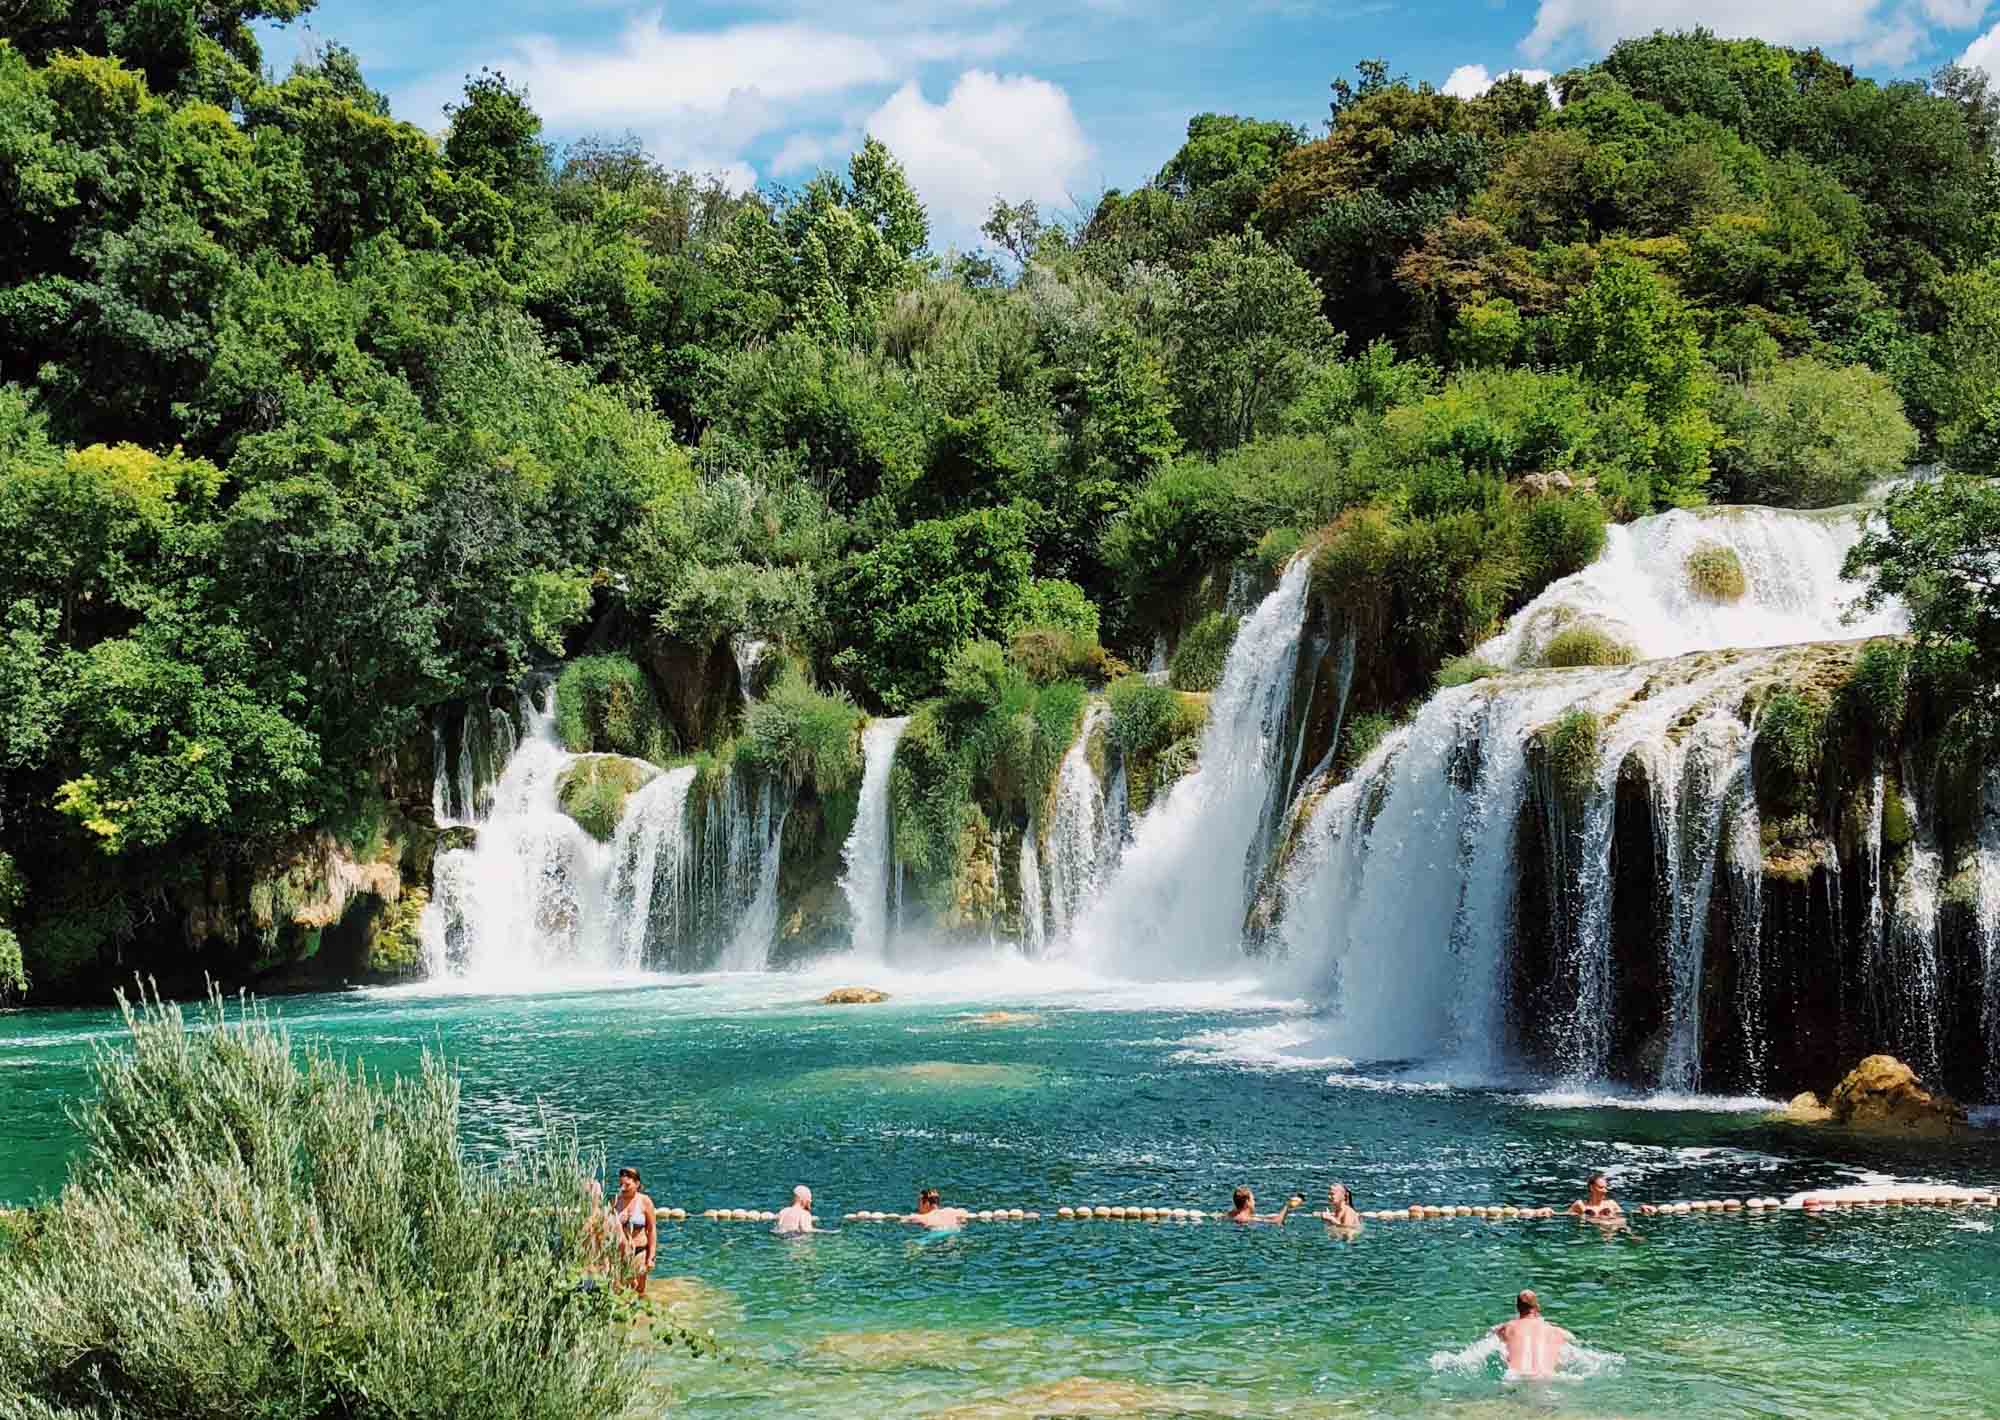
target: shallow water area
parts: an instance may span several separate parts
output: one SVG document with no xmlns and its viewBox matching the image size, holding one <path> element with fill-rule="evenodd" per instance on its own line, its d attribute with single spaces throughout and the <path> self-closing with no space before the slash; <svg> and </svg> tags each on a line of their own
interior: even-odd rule
<svg viewBox="0 0 2000 1420">
<path fill-rule="evenodd" d="M 1246 1182 L 1268 1209 L 1296 1189 L 1316 1208 L 1332 1180 L 1346 1181 L 1364 1211 L 1433 1203 L 1565 1206 L 1597 1168 L 1627 1202 L 1798 1195 L 1811 1190 L 2000 1182 L 2000 1133 L 1925 1150 L 1849 1140 L 1765 1119 L 1770 1103 L 1552 1088 L 1528 1079 L 1488 1080 L 1450 1064 L 1340 1057 L 1321 1021 L 1251 981 L 1127 985 L 994 952 L 931 963 L 831 962 L 809 973 L 603 980 L 560 991 L 369 990 L 273 1002 L 294 1033 L 395 1071 L 437 1048 L 464 1070 L 467 1143 L 488 1157 L 533 1135 L 543 1100 L 571 1114 L 616 1165 L 637 1164 L 654 1199 L 698 1216 L 663 1228 L 656 1291 L 721 1341 L 727 1361 L 661 1360 L 677 1413 L 695 1416 L 1390 1416 L 1991 1415 L 2000 1385 L 2000 1238 L 1991 1209 L 1912 1207 L 1634 1218 L 1622 1233 L 1574 1223 L 1458 1217 L 1370 1224 L 1349 1240 L 1304 1217 L 1284 1226 L 1058 1220 L 1062 1205 L 1226 1208 L 1229 1187 Z M 121 1034 L 113 1011 L 0 1013 L 0 1198 L 27 1200 L 57 1188 L 76 1137 L 63 1112 L 84 1088 L 90 1046 Z M 1481 1338 L 1528 1285 L 1586 1347 L 1555 1383 L 1509 1382 Z M 925 1184 L 964 1207 L 1038 1210 L 1042 1221 L 975 1223 L 948 1237 L 887 1223 L 839 1222 L 846 1211 L 905 1211 Z M 702 1221 L 703 1207 L 778 1209 L 798 1182 L 811 1185 L 828 1235 L 780 1240 L 763 1224 Z M 840 985 L 879 985 L 891 998 L 874 1006 L 824 1006 L 817 998 Z"/>
</svg>

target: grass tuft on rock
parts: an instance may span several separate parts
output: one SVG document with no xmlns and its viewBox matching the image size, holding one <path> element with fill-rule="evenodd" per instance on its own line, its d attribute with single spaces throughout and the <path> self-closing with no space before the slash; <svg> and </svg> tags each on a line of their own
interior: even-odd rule
<svg viewBox="0 0 2000 1420">
<path fill-rule="evenodd" d="M 627 656 L 607 654 L 579 658 L 566 666 L 556 684 L 556 729 L 571 753 L 612 753 L 661 762 L 673 752 L 673 736 L 662 715 L 646 673 Z"/>
<path fill-rule="evenodd" d="M 1238 618 L 1219 612 L 1203 616 L 1184 632 L 1170 662 L 1169 681 L 1174 690 L 1210 693 L 1219 684 L 1228 653 L 1237 633 Z"/>
<path fill-rule="evenodd" d="M 1437 690 L 1451 689 L 1502 674 L 1505 669 L 1495 664 L 1472 655 L 1464 655 L 1446 661 L 1437 674 L 1435 682 Z"/>
<path fill-rule="evenodd" d="M 823 794 L 838 792 L 858 781 L 861 765 L 859 742 L 863 713 L 843 694 L 818 690 L 797 670 L 790 667 L 746 713 L 743 736 L 735 753 L 769 773 L 781 774 L 796 782 L 811 782 Z"/>
<path fill-rule="evenodd" d="M 125 1007 L 128 1041 L 94 1055 L 95 1096 L 79 1117 L 86 1144 L 61 1195 L 21 1228 L 0 1272 L 0 1390 L 26 1412 L 229 1420 L 483 1416 L 555 1420 L 622 1413 L 640 1382 L 633 1343 L 606 1288 L 578 1288 L 585 1231 L 594 1211 L 584 1185 L 598 1171 L 554 1120 L 494 1165 L 469 1162 L 460 1144 L 458 1080 L 434 1055 L 410 1077 L 379 1081 L 315 1046 L 297 1044 L 253 1002 L 233 1011 L 214 993 L 193 1023 L 153 997 Z"/>
<path fill-rule="evenodd" d="M 630 795 L 657 775 L 657 769 L 642 761 L 614 755 L 589 755 L 580 758 L 562 772 L 557 782 L 557 800 L 561 810 L 600 843 L 612 841 Z"/>
<path fill-rule="evenodd" d="M 1703 542 L 1693 549 L 1684 560 L 1684 570 L 1689 590 L 1699 599 L 1715 603 L 1735 603 L 1747 593 L 1747 580 L 1740 558 L 1732 548 L 1716 542 Z"/>
<path fill-rule="evenodd" d="M 1589 626 L 1573 626 L 1560 632 L 1549 641 L 1542 654 L 1541 664 L 1548 668 L 1604 667 L 1629 664 L 1637 660 L 1637 652 L 1631 645 L 1597 628 Z"/>
</svg>

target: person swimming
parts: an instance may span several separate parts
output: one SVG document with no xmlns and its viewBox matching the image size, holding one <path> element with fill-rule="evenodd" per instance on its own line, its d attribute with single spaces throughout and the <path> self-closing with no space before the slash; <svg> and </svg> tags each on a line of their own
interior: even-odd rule
<svg viewBox="0 0 2000 1420">
<path fill-rule="evenodd" d="M 620 1169 L 618 1176 L 619 1192 L 611 1207 L 610 1214 L 624 1254 L 628 1284 L 637 1295 L 645 1295 L 649 1276 L 657 1254 L 657 1219 L 654 1201 L 641 1190 L 640 1172 L 636 1168 L 628 1166 Z"/>
<path fill-rule="evenodd" d="M 1303 1205 L 1303 1196 L 1296 1194 L 1292 1195 L 1276 1214 L 1260 1215 L 1255 1212 L 1255 1194 L 1246 1186 L 1238 1186 L 1232 1194 L 1232 1210 L 1228 1215 L 1228 1221 L 1240 1223 L 1269 1223 L 1282 1225 L 1291 1211 Z"/>
<path fill-rule="evenodd" d="M 777 1214 L 774 1231 L 781 1235 L 791 1235 L 813 1233 L 816 1229 L 814 1216 L 811 1210 L 813 1198 L 811 1190 L 802 1184 L 794 1187 L 791 1204 Z"/>
<path fill-rule="evenodd" d="M 1517 1318 L 1493 1327 L 1491 1332 L 1499 1341 L 1511 1375 L 1527 1378 L 1547 1378 L 1553 1375 L 1566 1349 L 1574 1340 L 1573 1334 L 1550 1323 L 1542 1316 L 1538 1298 L 1534 1291 L 1524 1289 L 1517 1296 Z"/>
<path fill-rule="evenodd" d="M 936 1188 L 923 1188 L 919 1193 L 916 1213 L 902 1217 L 902 1221 L 914 1224 L 933 1231 L 957 1231 L 971 1218 L 969 1211 L 961 1208 L 941 1206 L 941 1194 Z"/>
<path fill-rule="evenodd" d="M 1332 1226 L 1344 1229 L 1358 1230 L 1362 1225 L 1360 1217 L 1354 1206 L 1351 1191 L 1344 1183 L 1337 1182 L 1328 1186 L 1326 1220 Z"/>
<path fill-rule="evenodd" d="M 1623 1211 L 1620 1205 L 1610 1197 L 1607 1176 L 1601 1172 L 1592 1175 L 1588 1181 L 1586 1198 L 1574 1201 L 1567 1210 L 1570 1215 L 1589 1219 L 1610 1220 L 1622 1217 Z"/>
</svg>

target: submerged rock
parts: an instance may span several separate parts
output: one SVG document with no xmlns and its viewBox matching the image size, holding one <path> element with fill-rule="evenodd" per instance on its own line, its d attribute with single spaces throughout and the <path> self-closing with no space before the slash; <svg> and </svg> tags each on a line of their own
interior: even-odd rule
<svg viewBox="0 0 2000 1420">
<path fill-rule="evenodd" d="M 964 1018 L 969 1024 L 985 1027 L 997 1027 L 1039 1025 L 1042 1019 L 1039 1015 L 1032 1013 L 996 1010 L 970 1015 Z"/>
<path fill-rule="evenodd" d="M 1967 1126 L 1966 1111 L 1949 1097 L 1926 1090 L 1913 1069 L 1891 1056 L 1879 1054 L 1866 1057 L 1838 1085 L 1828 1101 L 1831 1122 L 1854 1129 L 1918 1137 L 1945 1137 Z"/>
<path fill-rule="evenodd" d="M 1831 1119 L 1831 1112 L 1814 1092 L 1804 1091 L 1794 1096 L 1783 1109 L 1772 1112 L 1769 1119 L 1778 1122 L 1823 1124 Z"/>
<path fill-rule="evenodd" d="M 837 1005 L 854 1004 L 873 1004 L 883 1002 L 889 999 L 888 994 L 877 989 L 864 987 L 847 987 L 834 989 L 820 999 L 821 1004 Z"/>
</svg>

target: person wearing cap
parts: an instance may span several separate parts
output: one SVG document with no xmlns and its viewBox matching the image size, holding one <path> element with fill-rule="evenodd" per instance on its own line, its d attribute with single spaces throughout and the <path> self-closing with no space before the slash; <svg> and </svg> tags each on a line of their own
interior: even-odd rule
<svg viewBox="0 0 2000 1420">
<path fill-rule="evenodd" d="M 1491 1332 L 1500 1341 L 1510 1375 L 1531 1378 L 1547 1378 L 1553 1375 L 1565 1349 L 1574 1339 L 1573 1334 L 1551 1324 L 1542 1316 L 1537 1295 L 1533 1290 L 1523 1290 L 1517 1294 L 1517 1318 L 1494 1327 Z"/>
<path fill-rule="evenodd" d="M 779 1235 L 804 1234 L 815 1231 L 815 1220 L 811 1210 L 812 1194 L 808 1187 L 802 1184 L 795 1186 L 792 1195 L 792 1203 L 778 1213 L 774 1230 Z"/>
</svg>

